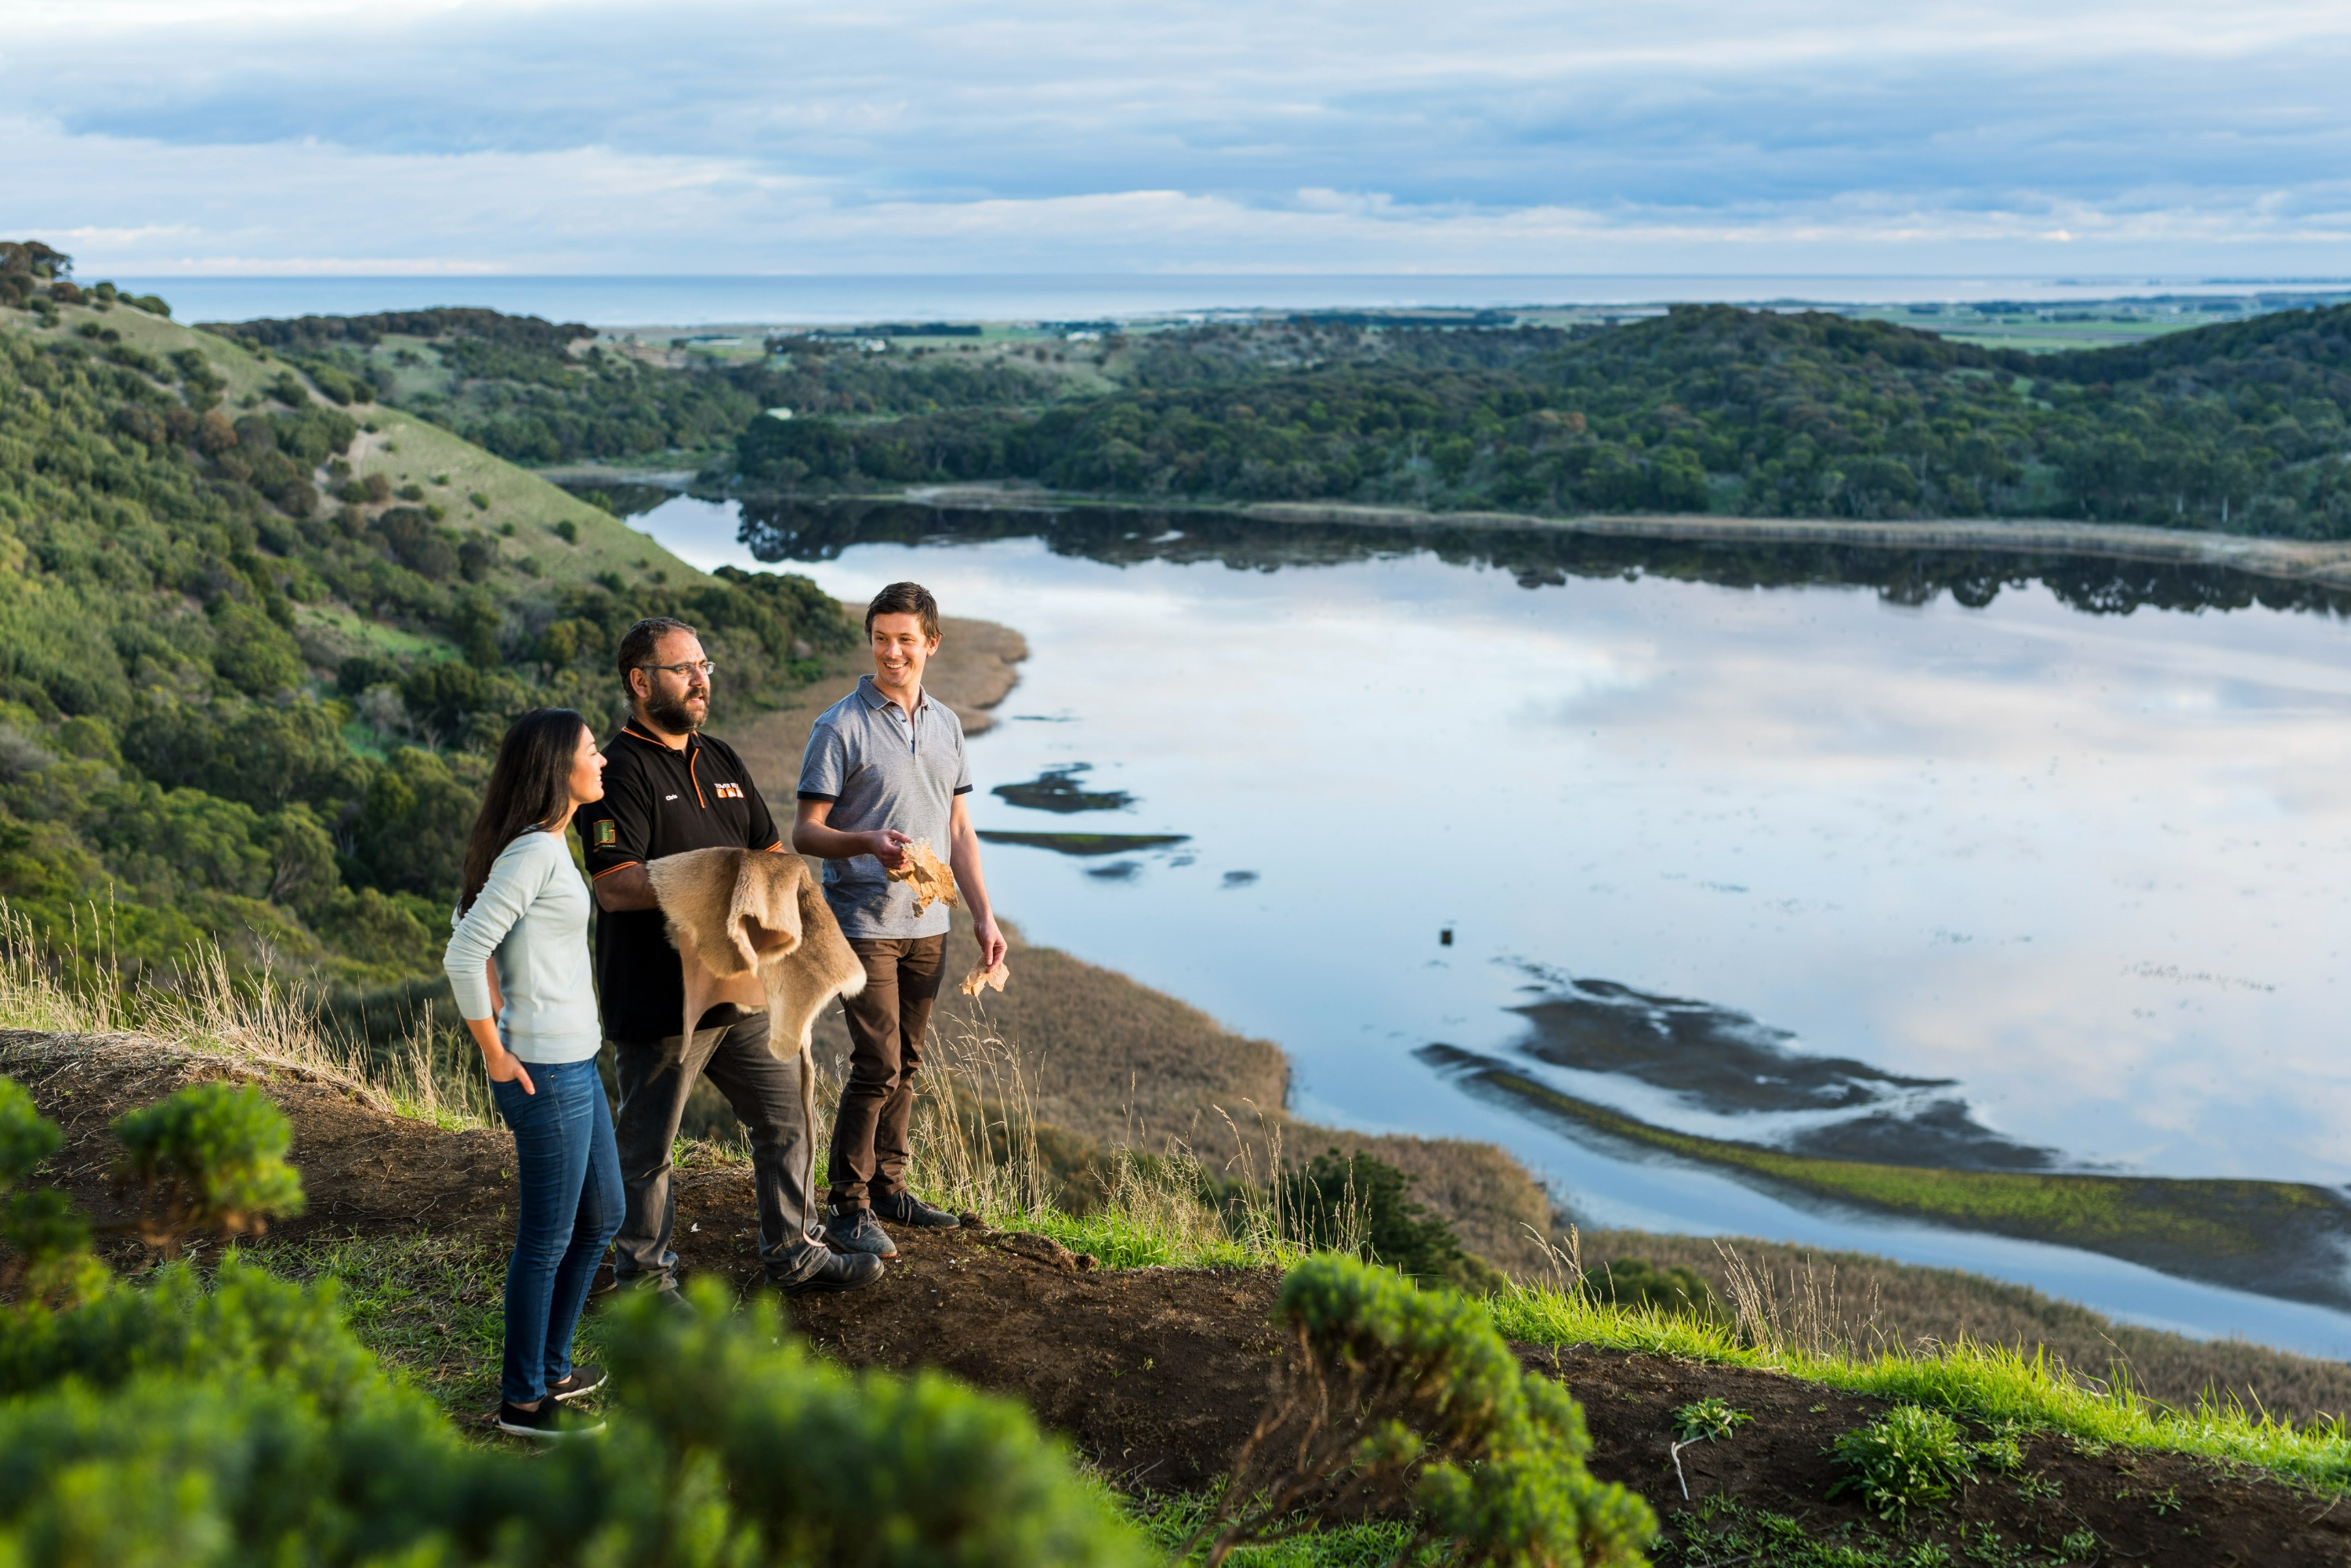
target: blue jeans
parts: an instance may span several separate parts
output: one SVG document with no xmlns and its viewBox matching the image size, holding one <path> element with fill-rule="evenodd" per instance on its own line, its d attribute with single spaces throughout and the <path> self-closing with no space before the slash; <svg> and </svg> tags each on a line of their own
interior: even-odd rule
<svg viewBox="0 0 2351 1568">
<path fill-rule="evenodd" d="M 526 1093 L 517 1082 L 492 1082 L 493 1098 L 515 1138 L 520 1196 L 517 1231 L 506 1282 L 502 1398 L 524 1406 L 544 1397 L 549 1385 L 570 1375 L 573 1334 L 600 1262 L 622 1218 L 623 1197 L 612 1123 L 593 1058 L 566 1064 L 525 1063 L 537 1092 Z"/>
</svg>

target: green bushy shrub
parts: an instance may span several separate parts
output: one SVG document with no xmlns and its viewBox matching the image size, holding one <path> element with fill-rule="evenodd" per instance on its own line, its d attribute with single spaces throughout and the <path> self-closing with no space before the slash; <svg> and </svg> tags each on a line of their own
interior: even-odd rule
<svg viewBox="0 0 2351 1568">
<path fill-rule="evenodd" d="M 1220 1503 L 1195 1540 L 1208 1539 L 1211 1568 L 1245 1541 L 1285 1534 L 1322 1509 L 1416 1506 L 1420 1528 L 1397 1562 L 1436 1541 L 1449 1542 L 1449 1563 L 1470 1564 L 1579 1564 L 1593 1568 L 1634 1568 L 1656 1528 L 1651 1510 L 1625 1488 L 1594 1480 L 1583 1463 L 1590 1446 L 1580 1408 L 1557 1382 L 1525 1374 L 1480 1307 L 1449 1290 L 1419 1290 L 1395 1273 L 1338 1254 L 1321 1254 L 1296 1266 L 1284 1281 L 1273 1315 L 1290 1341 L 1273 1399 L 1241 1456 Z"/>
<path fill-rule="evenodd" d="M 132 1289 L 110 1290 L 87 1247 L 89 1230 L 53 1188 L 9 1197 L 7 1239 L 18 1251 L 16 1305 L 0 1309 L 0 1563 L 207 1568 L 252 1563 L 747 1568 L 760 1564 L 888 1568 L 1017 1563 L 1050 1568 L 1140 1568 L 1141 1541 L 1021 1407 L 930 1375 L 848 1374 L 787 1341 L 772 1303 L 735 1317 L 722 1291 L 706 1285 L 689 1322 L 642 1298 L 607 1318 L 619 1406 L 607 1440 L 573 1442 L 536 1461 L 466 1445 L 422 1395 L 391 1379 L 344 1324 L 333 1280 L 300 1288 L 230 1254 L 211 1281 L 173 1262 Z M 114 1124 L 126 1152 L 120 1173 L 145 1198 L 144 1236 L 232 1233 L 300 1207 L 285 1117 L 256 1086 L 196 1084 Z M 24 1180 L 63 1145 L 21 1086 L 0 1077 L 0 1190 Z M 40 1269 L 73 1260 L 98 1277 L 77 1294 L 27 1290 Z"/>
<path fill-rule="evenodd" d="M 1911 1510 L 1940 1502 L 1970 1477 L 1973 1450 L 1952 1416 L 1920 1406 L 1897 1406 L 1868 1427 L 1839 1436 L 1833 1447 L 1837 1460 L 1846 1472 L 1829 1490 L 1832 1497 L 1849 1490 L 1858 1493 L 1866 1507 L 1884 1518 L 1906 1518 Z"/>
<path fill-rule="evenodd" d="M 258 1086 L 208 1082 L 192 1086 L 152 1106 L 118 1118 L 113 1129 L 125 1152 L 117 1165 L 117 1182 L 141 1190 L 150 1215 L 141 1231 L 150 1245 L 174 1252 L 182 1238 L 200 1230 L 231 1236 L 259 1234 L 272 1217 L 300 1214 L 306 1203 L 298 1177 L 284 1158 L 291 1145 L 291 1130 L 283 1114 Z"/>
<path fill-rule="evenodd" d="M 695 1298 L 702 1313 L 686 1322 L 642 1298 L 617 1318 L 609 1343 L 615 1385 L 622 1390 L 614 1426 L 645 1447 L 638 1458 L 662 1495 L 686 1497 L 715 1481 L 730 1499 L 725 1560 L 908 1568 L 1009 1563 L 1129 1563 L 1141 1562 L 1140 1541 L 1077 1476 L 1064 1443 L 1043 1436 L 1016 1402 L 968 1391 L 938 1374 L 846 1373 L 783 1338 L 775 1309 L 764 1301 L 734 1318 L 722 1291 L 706 1284 Z M 809 1484 L 793 1474 L 800 1456 L 821 1456 L 822 1484 Z"/>
</svg>

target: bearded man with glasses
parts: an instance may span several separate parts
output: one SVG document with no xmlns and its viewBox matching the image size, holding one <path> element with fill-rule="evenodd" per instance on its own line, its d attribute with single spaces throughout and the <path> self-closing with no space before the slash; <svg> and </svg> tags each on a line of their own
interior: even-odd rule
<svg viewBox="0 0 2351 1568">
<path fill-rule="evenodd" d="M 875 1257 L 834 1252 L 813 1229 L 807 1183 L 812 1133 L 804 1112 L 798 1052 L 780 1057 L 769 1049 L 765 994 L 755 975 L 721 990 L 685 1039 L 670 1032 L 685 1007 L 682 971 L 644 867 L 663 856 L 715 846 L 787 852 L 765 800 L 733 748 L 704 734 L 715 670 L 693 628 L 670 617 L 640 620 L 622 639 L 616 662 L 632 715 L 606 746 L 605 795 L 576 816 L 598 906 L 596 967 L 604 1027 L 615 1051 L 619 1097 L 615 1133 L 626 1204 L 615 1246 L 615 1285 L 659 1291 L 664 1302 L 691 1312 L 677 1290 L 672 1149 L 695 1080 L 706 1076 L 731 1105 L 750 1136 L 759 1219 L 759 1251 L 767 1281 L 788 1294 L 852 1289 L 877 1281 L 883 1269 Z"/>
</svg>

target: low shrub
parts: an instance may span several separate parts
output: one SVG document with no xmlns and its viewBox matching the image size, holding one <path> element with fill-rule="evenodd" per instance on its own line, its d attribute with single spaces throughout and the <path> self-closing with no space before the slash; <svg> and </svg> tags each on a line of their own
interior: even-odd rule
<svg viewBox="0 0 2351 1568">
<path fill-rule="evenodd" d="M 736 1316 L 723 1292 L 705 1285 L 692 1322 L 640 1299 L 605 1317 L 618 1406 L 609 1439 L 569 1443 L 536 1462 L 469 1446 L 422 1395 L 391 1379 L 345 1325 L 333 1280 L 305 1288 L 275 1279 L 231 1253 L 209 1284 L 183 1262 L 162 1266 L 136 1289 L 92 1289 L 70 1304 L 31 1298 L 0 1311 L 0 1563 L 160 1565 L 455 1563 L 747 1568 L 760 1564 L 891 1568 L 1017 1563 L 1059 1568 L 1140 1568 L 1142 1540 L 1017 1404 L 969 1392 L 941 1376 L 844 1373 L 787 1340 L 772 1303 Z M 227 1230 L 298 1204 L 282 1115 L 256 1088 L 200 1084 L 118 1121 L 128 1171 L 153 1210 L 141 1231 Z M 0 1077 L 0 1188 L 23 1180 L 63 1145 L 20 1086 Z M 71 1212 L 46 1187 L 9 1199 L 10 1241 L 25 1246 L 27 1215 L 57 1221 Z M 94 1270 L 85 1224 L 64 1248 Z"/>
<path fill-rule="evenodd" d="M 1830 1489 L 1829 1497 L 1854 1490 L 1869 1509 L 1883 1518 L 1906 1519 L 1911 1510 L 1939 1503 L 1971 1475 L 1973 1450 L 1953 1416 L 1940 1411 L 1907 1404 L 1896 1406 L 1869 1427 L 1840 1436 L 1833 1446 L 1837 1461 L 1847 1472 Z"/>
<path fill-rule="evenodd" d="M 1342 1255 L 1320 1254 L 1299 1264 L 1285 1280 L 1273 1313 L 1290 1341 L 1267 1409 L 1240 1456 L 1219 1505 L 1199 1529 L 1211 1568 L 1244 1542 L 1293 1534 L 1303 1521 L 1332 1507 L 1392 1511 L 1407 1502 L 1417 1507 L 1416 1535 L 1397 1562 L 1438 1540 L 1449 1542 L 1451 1563 L 1571 1563 L 1617 1568 L 1646 1563 L 1641 1548 L 1656 1532 L 1656 1517 L 1636 1495 L 1592 1478 L 1583 1462 L 1590 1445 L 1579 1406 L 1556 1382 L 1525 1374 L 1481 1307 L 1449 1290 L 1420 1290 L 1394 1272 Z"/>
<path fill-rule="evenodd" d="M 291 1130 L 281 1112 L 257 1086 L 210 1082 L 192 1086 L 154 1105 L 116 1119 L 113 1130 L 126 1150 L 115 1171 L 118 1186 L 140 1189 L 148 1209 L 140 1232 L 147 1244 L 173 1255 L 184 1237 L 202 1231 L 234 1237 L 260 1234 L 271 1218 L 300 1214 L 306 1203 L 298 1176 L 284 1159 L 291 1143 Z"/>
<path fill-rule="evenodd" d="M 1727 1439 L 1740 1427 L 1753 1420 L 1751 1414 L 1730 1406 L 1724 1399 L 1711 1396 L 1677 1407 L 1674 1413 L 1676 1437 L 1683 1443 Z"/>
</svg>

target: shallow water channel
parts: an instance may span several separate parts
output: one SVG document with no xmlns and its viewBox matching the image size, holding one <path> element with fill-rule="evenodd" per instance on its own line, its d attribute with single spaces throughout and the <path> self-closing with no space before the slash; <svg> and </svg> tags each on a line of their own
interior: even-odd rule
<svg viewBox="0 0 2351 1568">
<path fill-rule="evenodd" d="M 1782 1200 L 1706 1168 L 1568 1134 L 1469 1095 L 1416 1052 L 1436 1042 L 1496 1056 L 1572 1095 L 1682 1132 L 1869 1157 L 1889 1141 L 1931 1144 L 1950 1165 L 2351 1183 L 2351 1061 L 2344 1050 L 2345 891 L 2351 882 L 2351 644 L 2340 603 L 2248 580 L 2110 562 L 1579 540 L 1562 535 L 1269 528 L 1202 514 L 957 514 L 893 506 L 754 510 L 679 497 L 632 520 L 691 563 L 799 570 L 845 599 L 916 577 L 949 611 L 1016 626 L 1032 648 L 1019 685 L 971 750 L 984 831 L 1176 839 L 1155 844 L 995 842 L 987 857 L 998 906 L 1029 936 L 1179 996 L 1292 1057 L 1299 1114 L 1357 1127 L 1492 1139 L 1512 1148 L 1588 1223 L 1756 1236 L 1859 1249 L 2015 1279 L 2137 1322 L 2351 1354 L 2351 1315 L 2188 1281 L 2087 1253 Z"/>
</svg>

